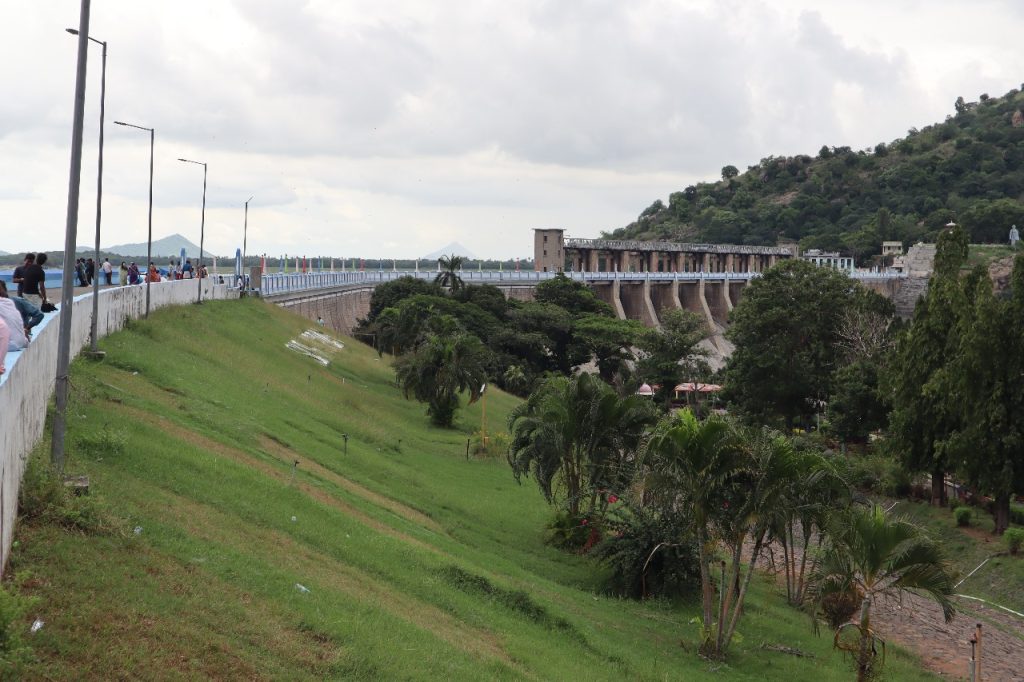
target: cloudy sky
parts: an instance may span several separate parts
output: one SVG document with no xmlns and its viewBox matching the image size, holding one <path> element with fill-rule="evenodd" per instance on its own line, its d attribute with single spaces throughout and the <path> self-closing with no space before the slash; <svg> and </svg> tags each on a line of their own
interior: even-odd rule
<svg viewBox="0 0 1024 682">
<path fill-rule="evenodd" d="M 102 244 L 145 241 L 149 148 L 146 133 L 112 125 L 116 119 L 156 128 L 154 239 L 178 232 L 198 243 L 203 168 L 176 161 L 180 156 L 209 162 L 206 245 L 222 255 L 241 245 L 244 202 L 250 195 L 249 252 L 375 257 L 417 257 L 457 240 L 479 257 L 512 257 L 532 254 L 531 228 L 557 226 L 581 238 L 626 224 L 651 202 L 698 180 L 715 178 L 726 163 L 743 168 L 765 156 L 815 152 L 823 144 L 862 148 L 945 118 L 959 94 L 970 100 L 1020 87 L 1024 4 L 1018 0 L 500 0 L 93 0 L 90 35 L 109 42 Z M 6 30 L 0 49 L 0 251 L 62 248 L 66 213 L 76 42 L 63 28 L 78 25 L 78 0 L 0 0 Z M 90 49 L 79 244 L 91 243 L 94 228 L 101 50 Z"/>
</svg>

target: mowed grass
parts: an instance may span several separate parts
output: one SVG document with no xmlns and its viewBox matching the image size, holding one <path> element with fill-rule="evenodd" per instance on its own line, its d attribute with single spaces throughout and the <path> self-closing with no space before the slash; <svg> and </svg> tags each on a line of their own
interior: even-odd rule
<svg viewBox="0 0 1024 682">
<path fill-rule="evenodd" d="M 695 654 L 697 605 L 619 600 L 601 593 L 601 569 L 590 560 L 544 546 L 541 531 L 550 513 L 531 480 L 516 485 L 505 461 L 466 459 L 466 438 L 479 427 L 480 404 L 461 409 L 455 430 L 429 427 L 422 405 L 402 398 L 388 361 L 351 339 L 326 368 L 284 347 L 310 323 L 261 301 L 245 300 L 163 310 L 102 342 L 106 361 L 73 363 L 67 472 L 89 474 L 92 490 L 129 529 L 121 534 L 88 535 L 43 524 L 21 523 L 8 572 L 22 592 L 40 598 L 29 617 L 44 620 L 45 627 L 29 637 L 37 656 L 26 676 L 47 679 L 408 679 L 661 680 L 725 679 L 850 680 L 849 663 L 831 649 L 831 634 L 814 635 L 808 617 L 787 606 L 769 579 L 755 580 L 735 649 L 726 663 L 704 661 Z M 893 680 L 933 679 L 899 651 L 887 661 Z M 503 424 L 516 399 L 494 390 L 485 405 L 492 430 Z M 774 645 L 799 649 L 810 656 L 798 657 L 764 648 Z M 103 447 L 124 437 L 128 448 Z"/>
</svg>

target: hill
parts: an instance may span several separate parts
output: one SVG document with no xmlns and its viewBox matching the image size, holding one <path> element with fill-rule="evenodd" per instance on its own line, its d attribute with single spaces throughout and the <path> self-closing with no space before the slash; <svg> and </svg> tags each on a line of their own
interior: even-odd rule
<svg viewBox="0 0 1024 682">
<path fill-rule="evenodd" d="M 387 359 L 348 339 L 326 368 L 284 346 L 310 324 L 282 309 L 249 299 L 162 310 L 101 341 L 105 362 L 74 362 L 68 471 L 90 476 L 91 494 L 58 513 L 39 514 L 47 442 L 32 456 L 10 568 L 14 588 L 39 600 L 25 616 L 24 628 L 36 617 L 46 625 L 30 636 L 36 659 L 25 672 L 32 679 L 208 678 L 653 680 L 657 679 L 848 680 L 852 674 L 828 635 L 814 636 L 806 615 L 785 606 L 775 587 L 755 579 L 742 626 L 743 640 L 725 665 L 701 660 L 695 653 L 697 604 L 643 603 L 607 597 L 598 590 L 602 572 L 591 560 L 543 545 L 541 528 L 550 513 L 531 480 L 519 487 L 502 459 L 466 459 L 466 437 L 479 423 L 481 403 L 465 408 L 452 431 L 430 428 L 422 405 L 402 399 Z M 890 647 L 887 669 L 895 680 L 931 680 L 907 654 Z M 485 404 L 493 428 L 503 423 L 517 400 L 495 389 Z M 797 657 L 765 646 L 792 647 L 813 657 Z"/>
<path fill-rule="evenodd" d="M 966 225 L 973 243 L 1005 243 L 1010 225 L 1024 226 L 1024 94 L 1014 89 L 1001 98 L 982 95 L 979 102 L 956 101 L 954 114 L 941 123 L 909 130 L 907 136 L 863 150 L 823 146 L 816 156 L 767 157 L 741 174 L 735 166 L 724 166 L 720 181 L 698 183 L 671 194 L 667 205 L 659 199 L 641 213 L 637 221 L 604 236 L 616 238 L 663 239 L 724 243 L 773 244 L 780 238 L 798 240 L 803 247 L 845 251 L 860 259 L 879 252 L 882 240 L 902 240 L 906 246 L 919 240 L 932 241 L 941 226 L 953 219 Z"/>
<path fill-rule="evenodd" d="M 152 241 L 152 253 L 154 258 L 158 257 L 165 258 L 172 255 L 177 258 L 181 249 L 185 248 L 190 257 L 197 257 L 200 247 L 178 233 Z M 104 248 L 103 251 L 127 257 L 145 257 L 147 253 L 147 242 L 114 245 Z M 92 247 L 78 247 L 78 251 L 88 250 Z"/>
</svg>

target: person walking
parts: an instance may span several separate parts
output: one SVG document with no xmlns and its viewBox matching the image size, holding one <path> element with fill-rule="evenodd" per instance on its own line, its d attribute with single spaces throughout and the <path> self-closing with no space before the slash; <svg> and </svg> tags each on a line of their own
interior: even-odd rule
<svg viewBox="0 0 1024 682">
<path fill-rule="evenodd" d="M 89 286 L 91 286 L 94 280 L 96 273 L 96 264 L 92 258 L 88 258 L 88 259 L 85 263 L 85 271 L 87 279 L 86 284 Z"/>
<path fill-rule="evenodd" d="M 44 303 L 48 302 L 47 294 L 45 284 L 45 272 L 42 266 L 47 262 L 48 258 L 47 253 L 39 253 L 36 257 L 35 262 L 25 267 L 23 271 L 23 282 L 22 297 L 39 308 L 42 308 Z"/>
<path fill-rule="evenodd" d="M 128 270 L 128 284 L 135 285 L 140 283 L 141 275 L 140 271 L 136 263 L 132 262 Z"/>
<path fill-rule="evenodd" d="M 124 286 L 128 284 L 128 278 L 129 268 L 123 260 L 119 269 L 119 285 Z"/>
<path fill-rule="evenodd" d="M 112 277 L 113 267 L 108 258 L 105 258 L 101 266 L 101 269 L 104 276 L 106 285 L 109 286 L 112 284 Z"/>
<path fill-rule="evenodd" d="M 78 281 L 78 286 L 84 287 L 89 286 L 86 277 L 84 263 L 84 259 L 78 258 L 80 259 L 76 259 L 75 268 L 75 274 Z"/>
</svg>

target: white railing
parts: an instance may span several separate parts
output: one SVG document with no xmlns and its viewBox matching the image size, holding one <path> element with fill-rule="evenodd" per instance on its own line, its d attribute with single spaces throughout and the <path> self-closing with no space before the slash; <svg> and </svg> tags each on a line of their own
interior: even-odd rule
<svg viewBox="0 0 1024 682">
<path fill-rule="evenodd" d="M 263 275 L 260 292 L 265 298 L 312 290 L 336 288 L 357 285 L 374 285 L 404 277 L 412 277 L 424 280 L 433 280 L 439 273 L 432 271 L 369 270 L 363 271 L 303 273 L 276 273 Z M 564 272 L 566 276 L 575 281 L 628 281 L 715 280 L 743 281 L 758 277 L 762 273 L 748 272 Z M 481 283 L 514 285 L 518 283 L 525 285 L 554 278 L 558 273 L 527 271 L 468 270 L 459 273 L 460 278 L 467 283 Z M 875 280 L 898 279 L 906 276 L 897 273 L 856 272 L 848 274 L 854 279 Z"/>
</svg>

